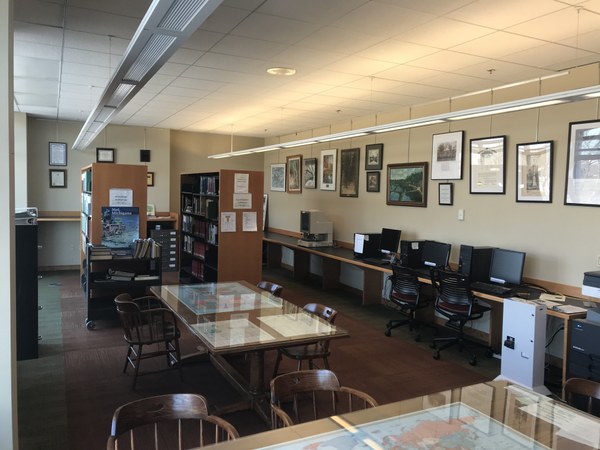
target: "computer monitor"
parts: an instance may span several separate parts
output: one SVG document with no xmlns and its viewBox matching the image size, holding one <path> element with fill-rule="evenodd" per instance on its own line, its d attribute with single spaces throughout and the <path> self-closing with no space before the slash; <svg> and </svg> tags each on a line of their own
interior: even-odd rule
<svg viewBox="0 0 600 450">
<path fill-rule="evenodd" d="M 300 213 L 300 229 L 301 233 L 309 235 L 315 235 L 328 233 L 332 233 L 332 223 L 323 212 L 316 210 L 302 210 Z"/>
<path fill-rule="evenodd" d="M 381 254 L 386 255 L 393 255 L 397 253 L 399 248 L 401 234 L 401 230 L 392 229 L 386 228 L 382 228 L 381 233 L 380 243 L 379 250 Z"/>
<path fill-rule="evenodd" d="M 490 272 L 489 277 L 491 282 L 505 284 L 520 285 L 521 283 L 526 253 L 522 252 L 497 248 L 493 248 L 490 266 Z"/>
<path fill-rule="evenodd" d="M 451 244 L 429 240 L 426 240 L 423 245 L 423 249 L 421 259 L 422 262 L 425 266 L 437 268 L 443 268 L 447 267 L 451 250 Z"/>
</svg>

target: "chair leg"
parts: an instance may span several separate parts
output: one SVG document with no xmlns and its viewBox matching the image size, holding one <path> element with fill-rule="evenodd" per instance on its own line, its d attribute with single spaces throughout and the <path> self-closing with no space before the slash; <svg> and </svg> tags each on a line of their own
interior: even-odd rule
<svg viewBox="0 0 600 450">
<path fill-rule="evenodd" d="M 277 376 L 280 363 L 282 359 L 282 354 L 278 350 L 277 354 L 277 358 L 275 364 L 273 373 L 272 378 L 274 378 Z"/>
<path fill-rule="evenodd" d="M 128 350 L 126 356 L 125 362 L 123 370 L 123 373 L 126 373 L 129 363 L 132 351 L 132 349 L 131 345 L 129 345 Z"/>
<path fill-rule="evenodd" d="M 140 364 L 141 364 L 143 346 L 141 343 L 138 347 L 137 356 L 134 366 L 134 374 L 132 386 L 132 389 L 135 389 L 136 384 L 139 371 Z"/>
</svg>

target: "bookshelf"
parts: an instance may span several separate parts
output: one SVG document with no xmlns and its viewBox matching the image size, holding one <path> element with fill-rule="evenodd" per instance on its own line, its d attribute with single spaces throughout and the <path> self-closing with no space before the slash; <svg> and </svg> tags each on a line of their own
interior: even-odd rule
<svg viewBox="0 0 600 450">
<path fill-rule="evenodd" d="M 181 178 L 180 247 L 180 283 L 218 282 L 244 280 L 255 284 L 261 279 L 262 269 L 262 218 L 263 196 L 263 172 L 224 169 L 216 172 L 181 174 Z"/>
</svg>

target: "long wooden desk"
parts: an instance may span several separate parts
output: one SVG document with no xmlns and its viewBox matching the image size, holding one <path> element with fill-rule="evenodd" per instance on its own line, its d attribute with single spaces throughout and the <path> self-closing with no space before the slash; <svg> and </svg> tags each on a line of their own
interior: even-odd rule
<svg viewBox="0 0 600 450">
<path fill-rule="evenodd" d="M 202 448 L 246 450 L 265 448 L 306 449 L 329 448 L 333 449 L 368 448 L 376 449 L 393 448 L 459 448 L 532 449 L 538 450 L 551 448 L 556 450 L 585 449 L 598 449 L 600 444 L 600 419 L 577 410 L 557 400 L 552 400 L 521 387 L 504 382 L 487 382 L 382 405 L 377 407 L 256 434 Z"/>
<path fill-rule="evenodd" d="M 298 280 L 308 280 L 310 276 L 310 256 L 315 255 L 322 258 L 323 269 L 322 288 L 327 289 L 338 287 L 342 263 L 349 264 L 363 269 L 363 280 L 362 305 L 380 304 L 382 300 L 383 274 L 392 274 L 391 266 L 387 265 L 380 266 L 366 263 L 362 260 L 354 258 L 352 250 L 339 247 L 317 247 L 309 248 L 298 245 L 298 238 L 276 233 L 264 232 L 264 241 L 267 245 L 267 264 L 271 267 L 281 267 L 282 246 L 292 250 L 294 254 L 293 273 L 294 278 Z M 502 337 L 503 303 L 504 298 L 480 292 L 474 291 L 477 297 L 493 302 L 493 307 L 490 313 L 490 329 L 487 343 L 496 353 L 501 353 Z M 568 314 L 548 309 L 547 315 L 561 320 L 564 327 L 562 374 L 563 384 L 566 380 L 568 364 L 568 354 L 572 320 L 585 317 L 586 313 L 578 313 Z M 431 284 L 431 278 L 421 276 L 420 281 L 426 284 Z"/>
</svg>

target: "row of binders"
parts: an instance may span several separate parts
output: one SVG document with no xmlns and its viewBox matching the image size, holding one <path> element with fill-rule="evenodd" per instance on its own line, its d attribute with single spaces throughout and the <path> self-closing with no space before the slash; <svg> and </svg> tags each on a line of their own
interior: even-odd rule
<svg viewBox="0 0 600 450">
<path fill-rule="evenodd" d="M 160 257 L 160 250 L 161 246 L 155 241 L 151 238 L 145 239 L 137 239 L 134 241 L 133 250 L 132 254 L 133 258 L 152 258 L 152 259 Z"/>
</svg>

